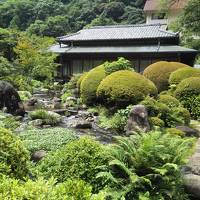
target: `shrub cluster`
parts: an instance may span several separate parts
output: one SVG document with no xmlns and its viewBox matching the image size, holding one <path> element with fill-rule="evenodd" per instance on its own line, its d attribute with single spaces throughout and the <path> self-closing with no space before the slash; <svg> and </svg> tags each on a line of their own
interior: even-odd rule
<svg viewBox="0 0 200 200">
<path fill-rule="evenodd" d="M 25 148 L 21 140 L 10 131 L 6 129 L 2 128 L 0 128 L 0 175 L 4 174 L 13 177 L 21 179 L 27 176 L 28 170 L 28 166 L 27 161 L 29 160 L 29 156 L 28 152 Z"/>
<path fill-rule="evenodd" d="M 168 87 L 168 80 L 170 76 L 170 74 L 178 69 L 186 67 L 190 67 L 189 66 L 182 63 L 174 62 L 159 61 L 161 62 L 157 62 L 147 67 L 144 71 L 143 75 L 147 78 L 151 80 L 156 86 L 159 92 L 167 89 Z"/>
<path fill-rule="evenodd" d="M 100 84 L 97 90 L 97 96 L 103 101 L 109 104 L 110 103 L 114 103 L 118 105 L 122 105 L 125 106 L 132 103 L 135 104 L 142 100 L 143 99 L 148 95 L 155 96 L 157 95 L 157 90 L 154 84 L 143 76 L 135 72 L 126 70 L 122 70 L 122 71 L 115 72 L 106 77 Z"/>
<path fill-rule="evenodd" d="M 160 95 L 158 101 L 165 104 L 170 108 L 175 108 L 180 106 L 180 102 L 174 97 L 170 95 Z"/>
<path fill-rule="evenodd" d="M 196 69 L 191 67 L 185 67 L 187 68 L 182 68 L 175 71 L 171 73 L 169 80 L 169 84 L 171 85 L 173 84 L 177 85 L 178 84 L 183 80 L 187 78 L 194 77 L 200 77 L 200 69 Z"/>
<path fill-rule="evenodd" d="M 176 89 L 175 91 L 175 95 L 181 102 L 186 109 L 190 112 L 191 116 L 195 119 L 199 119 L 200 117 L 200 78 L 198 77 L 191 77 L 183 80 L 178 84 Z"/>
</svg>

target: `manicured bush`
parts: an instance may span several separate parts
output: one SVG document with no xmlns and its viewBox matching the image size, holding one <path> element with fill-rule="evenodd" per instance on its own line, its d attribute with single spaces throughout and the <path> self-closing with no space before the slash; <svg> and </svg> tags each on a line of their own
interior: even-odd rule
<svg viewBox="0 0 200 200">
<path fill-rule="evenodd" d="M 159 62 L 155 62 L 157 63 L 152 64 L 145 69 L 143 75 L 147 78 L 151 80 L 156 86 L 159 92 L 167 89 L 168 87 L 168 81 L 170 74 L 178 69 L 186 67 L 188 67 L 188 66 L 182 63 L 175 62 L 171 62 L 161 61 Z"/>
<path fill-rule="evenodd" d="M 175 135 L 183 137 L 185 136 L 185 133 L 182 131 L 178 129 L 174 128 L 167 128 L 165 131 L 166 135 L 167 134 Z"/>
<path fill-rule="evenodd" d="M 174 97 L 170 95 L 160 95 L 158 101 L 165 104 L 170 108 L 180 107 L 178 106 L 180 106 L 180 102 Z"/>
<path fill-rule="evenodd" d="M 20 97 L 21 100 L 24 101 L 29 100 L 32 96 L 32 94 L 28 91 L 18 91 L 18 93 Z"/>
<path fill-rule="evenodd" d="M 96 92 L 98 87 L 100 83 L 106 76 L 105 72 L 104 65 L 101 65 L 97 67 L 88 72 L 84 77 L 81 83 L 80 90 L 80 92 L 83 103 L 90 104 L 92 104 L 96 102 Z"/>
<path fill-rule="evenodd" d="M 49 155 L 41 161 L 39 167 L 38 165 L 38 169 L 42 174 L 42 175 L 48 178 L 52 176 L 56 178 L 60 182 L 66 181 L 68 178 L 75 179 L 80 179 L 84 180 L 89 183 L 94 187 L 94 190 L 98 189 L 99 186 L 101 186 L 101 182 L 97 181 L 95 177 L 99 170 L 95 167 L 106 164 L 107 161 L 106 152 L 101 144 L 88 137 L 83 137 L 78 140 L 72 142 L 68 144 L 60 150 L 56 152 Z"/>
<path fill-rule="evenodd" d="M 71 131 L 64 128 L 50 128 L 46 129 L 36 129 L 26 130 L 22 132 L 19 134 L 20 138 L 24 141 L 24 143 L 29 151 L 33 152 L 39 150 L 54 151 L 60 148 L 70 142 L 76 139 L 75 133 Z"/>
<path fill-rule="evenodd" d="M 10 131 L 6 129 L 2 128 L 0 128 L 0 175 L 3 174 L 13 177 L 21 179 L 27 176 L 28 170 L 27 161 L 29 160 L 29 156 L 28 152 L 25 148 L 24 145 L 20 139 Z"/>
<path fill-rule="evenodd" d="M 199 77 L 200 79 L 200 69 L 198 69 L 190 67 L 185 67 L 187 68 L 182 68 L 175 71 L 171 73 L 169 80 L 169 84 L 171 85 L 173 84 L 177 85 L 178 84 L 183 80 L 187 78 L 194 77 Z"/>
<path fill-rule="evenodd" d="M 81 180 L 67 180 L 66 182 L 62 183 L 56 184 L 56 180 L 53 179 L 47 180 L 40 178 L 37 181 L 29 180 L 26 182 L 22 182 L 18 180 L 5 177 L 1 177 L 3 178 L 0 178 L 0 199 L 5 200 L 20 200 L 24 199 L 31 200 L 78 200 L 92 200 L 93 195 L 92 194 L 92 187 L 83 181 Z M 98 198 L 98 194 L 96 199 L 97 200 Z"/>
<path fill-rule="evenodd" d="M 150 126 L 153 127 L 155 126 L 160 127 L 164 127 L 165 126 L 165 122 L 157 117 L 150 117 L 149 120 Z"/>
<path fill-rule="evenodd" d="M 175 95 L 181 102 L 186 109 L 190 112 L 192 118 L 193 117 L 195 119 L 199 119 L 200 117 L 200 78 L 196 77 L 191 77 L 181 81 L 177 86 L 177 88 L 175 91 Z"/>
<path fill-rule="evenodd" d="M 41 110 L 36 110 L 29 113 L 29 117 L 33 120 L 37 119 L 41 119 L 43 121 L 43 125 L 57 125 L 60 121 L 61 123 L 61 116 L 58 114 L 53 112 L 40 109 Z"/>
<path fill-rule="evenodd" d="M 80 77 L 77 82 L 76 86 L 80 92 L 80 86 L 82 81 L 85 77 L 87 74 L 87 72 L 84 72 Z"/>
<path fill-rule="evenodd" d="M 122 105 L 124 106 L 128 105 L 132 103 L 135 104 L 142 100 L 147 96 L 149 95 L 156 96 L 157 94 L 157 90 L 154 84 L 143 76 L 135 72 L 126 70 L 121 70 L 123 71 L 118 71 L 111 74 L 104 79 L 100 84 L 97 90 L 97 96 L 102 100 L 107 103 L 114 103 L 118 105 Z"/>
<path fill-rule="evenodd" d="M 186 108 L 180 107 L 178 107 L 176 108 L 173 109 L 174 114 L 175 112 L 178 119 L 179 118 L 182 122 L 183 125 L 189 125 L 190 123 L 190 113 Z"/>
<path fill-rule="evenodd" d="M 133 70 L 133 69 L 132 65 L 130 61 L 125 59 L 126 58 L 121 57 L 116 61 L 110 62 L 106 62 L 105 65 L 105 69 L 106 75 L 109 75 L 114 72 L 122 70 Z"/>
</svg>

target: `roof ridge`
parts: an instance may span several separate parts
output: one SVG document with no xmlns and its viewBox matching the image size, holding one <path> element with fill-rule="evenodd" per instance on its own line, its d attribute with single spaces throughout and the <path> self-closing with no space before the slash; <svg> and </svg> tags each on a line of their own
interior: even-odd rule
<svg viewBox="0 0 200 200">
<path fill-rule="evenodd" d="M 160 28 L 159 31 L 162 32 L 173 35 L 174 36 L 178 35 L 178 32 L 173 32 L 165 30 Z"/>
<path fill-rule="evenodd" d="M 62 36 L 56 38 L 59 40 L 60 40 L 64 38 L 76 35 L 80 34 L 81 31 L 80 31 L 73 33 Z"/>
<path fill-rule="evenodd" d="M 155 23 L 153 24 L 134 24 L 120 25 L 114 25 L 100 26 L 94 26 L 90 28 L 86 29 L 83 30 L 94 29 L 109 28 L 117 28 L 132 27 L 139 27 L 154 26 L 159 26 L 167 24 L 165 23 Z"/>
</svg>

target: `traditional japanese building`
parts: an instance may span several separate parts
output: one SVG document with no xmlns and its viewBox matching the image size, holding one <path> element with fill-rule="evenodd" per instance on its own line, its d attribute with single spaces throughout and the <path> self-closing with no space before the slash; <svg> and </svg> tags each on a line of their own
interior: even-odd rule
<svg viewBox="0 0 200 200">
<path fill-rule="evenodd" d="M 182 10 L 186 5 L 188 1 L 189 0 L 174 0 L 168 5 L 167 12 L 163 9 L 161 9 L 160 0 L 146 0 L 145 7 L 144 5 L 144 10 L 146 17 L 146 22 L 147 24 L 158 23 L 163 23 L 168 24 L 173 21 L 177 19 L 178 15 L 180 14 Z"/>
<path fill-rule="evenodd" d="M 59 54 L 58 58 L 61 65 L 59 71 L 59 75 L 64 78 L 73 74 L 80 73 L 88 71 L 94 67 L 101 64 L 106 61 L 111 61 L 116 59 L 119 57 L 125 57 L 131 61 L 136 71 L 141 72 L 149 65 L 160 60 L 173 61 L 178 61 L 193 66 L 195 58 L 198 52 L 195 50 L 179 46 L 179 34 L 164 30 L 161 24 L 143 24 L 141 25 L 126 25 L 104 26 L 100 26 L 84 29 L 76 33 L 57 38 L 58 44 L 51 47 L 51 51 Z"/>
</svg>

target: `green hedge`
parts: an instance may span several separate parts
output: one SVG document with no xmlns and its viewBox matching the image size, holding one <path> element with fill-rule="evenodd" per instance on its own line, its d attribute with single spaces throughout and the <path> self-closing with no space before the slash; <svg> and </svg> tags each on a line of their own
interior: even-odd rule
<svg viewBox="0 0 200 200">
<path fill-rule="evenodd" d="M 174 97 L 170 95 L 160 95 L 158 101 L 165 104 L 170 108 L 179 107 L 180 106 L 180 102 Z"/>
<path fill-rule="evenodd" d="M 200 69 L 196 69 L 191 67 L 186 67 L 188 68 L 182 68 L 177 70 L 172 73 L 171 74 L 169 79 L 169 83 L 170 85 L 175 84 L 177 85 L 178 84 L 183 80 L 187 78 L 194 77 L 200 77 Z"/>
<path fill-rule="evenodd" d="M 154 84 L 143 76 L 135 72 L 126 70 L 121 70 L 123 71 L 118 71 L 111 74 L 104 79 L 100 84 L 97 90 L 97 96 L 105 102 L 108 103 L 113 103 L 127 105 L 132 103 L 135 104 L 142 100 L 147 96 L 149 95 L 156 96 L 157 94 L 157 90 Z"/>
<path fill-rule="evenodd" d="M 178 69 L 186 67 L 190 67 L 189 66 L 181 63 L 175 62 L 159 61 L 161 62 L 157 62 L 153 64 L 152 64 L 145 69 L 143 75 L 147 78 L 151 80 L 155 84 L 158 89 L 159 92 L 167 89 L 168 87 L 168 80 L 170 76 L 170 74 Z"/>
<path fill-rule="evenodd" d="M 96 92 L 98 87 L 100 83 L 106 76 L 105 72 L 104 65 L 101 65 L 97 67 L 88 72 L 84 77 L 82 81 L 80 86 L 80 90 L 81 96 L 83 103 L 88 104 L 93 104 L 96 100 Z"/>
<path fill-rule="evenodd" d="M 19 138 L 10 131 L 6 129 L 0 128 L 0 175 L 3 174 L 12 177 L 21 179 L 27 176 L 28 170 L 28 166 L 27 162 L 29 159 L 29 155 L 22 142 Z"/>
</svg>

